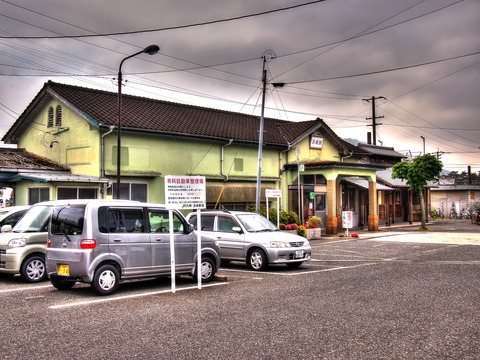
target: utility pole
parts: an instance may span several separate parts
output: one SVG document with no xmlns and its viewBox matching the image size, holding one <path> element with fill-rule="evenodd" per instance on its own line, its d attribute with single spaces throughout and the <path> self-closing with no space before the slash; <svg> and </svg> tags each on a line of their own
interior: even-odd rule
<svg viewBox="0 0 480 360">
<path fill-rule="evenodd" d="M 426 152 L 425 147 L 425 137 L 421 135 L 419 136 L 422 138 L 423 142 L 423 155 L 425 155 L 425 150 Z"/>
<path fill-rule="evenodd" d="M 437 149 L 436 156 L 437 160 L 440 160 L 442 155 L 445 153 L 441 151 L 440 151 L 438 147 Z"/>
<path fill-rule="evenodd" d="M 368 120 L 372 120 L 372 125 L 368 125 L 368 126 L 372 126 L 373 132 L 373 145 L 376 145 L 376 127 L 383 124 L 380 123 L 376 124 L 376 119 L 379 119 L 385 117 L 383 116 L 376 116 L 375 107 L 375 100 L 378 99 L 385 99 L 386 101 L 386 98 L 382 96 L 378 97 L 373 96 L 369 99 L 363 99 L 363 100 L 372 104 L 372 117 L 370 118 L 365 118 Z"/>
<path fill-rule="evenodd" d="M 258 151 L 258 166 L 257 170 L 256 193 L 256 197 L 255 212 L 260 214 L 261 185 L 261 179 L 263 150 L 262 149 L 263 145 L 264 125 L 264 118 L 265 100 L 267 80 L 267 76 L 266 63 L 270 61 L 277 56 L 275 54 L 272 50 L 267 50 L 263 56 L 262 85 L 263 83 L 262 96 L 262 102 L 260 124 L 259 136 Z"/>
</svg>

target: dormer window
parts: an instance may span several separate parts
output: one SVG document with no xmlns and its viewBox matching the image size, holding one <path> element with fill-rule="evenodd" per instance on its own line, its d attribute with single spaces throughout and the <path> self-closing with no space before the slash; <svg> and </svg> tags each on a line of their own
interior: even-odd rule
<svg viewBox="0 0 480 360">
<path fill-rule="evenodd" d="M 49 128 L 54 126 L 54 111 L 53 107 L 50 107 L 48 111 L 48 118 L 47 127 L 49 127 Z"/>
<path fill-rule="evenodd" d="M 62 107 L 59 105 L 57 105 L 56 109 L 56 113 L 55 126 L 60 127 L 62 126 Z"/>
</svg>

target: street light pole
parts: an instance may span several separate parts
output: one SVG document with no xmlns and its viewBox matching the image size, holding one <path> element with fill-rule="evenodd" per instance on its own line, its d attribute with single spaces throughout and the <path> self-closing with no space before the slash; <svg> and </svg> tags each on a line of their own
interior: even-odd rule
<svg viewBox="0 0 480 360">
<path fill-rule="evenodd" d="M 426 152 L 425 145 L 425 137 L 423 136 L 419 136 L 422 138 L 423 142 L 423 155 L 425 155 L 425 150 Z"/>
<path fill-rule="evenodd" d="M 116 198 L 120 200 L 120 188 L 121 180 L 120 182 L 121 174 L 121 136 L 122 114 L 122 93 L 121 89 L 122 83 L 122 73 L 121 71 L 123 63 L 128 59 L 143 53 L 148 53 L 146 54 L 152 55 L 156 54 L 159 50 L 159 46 L 155 45 L 151 45 L 140 51 L 135 53 L 125 58 L 120 62 L 118 74 L 118 94 L 117 117 L 117 170 L 116 193 Z"/>
</svg>

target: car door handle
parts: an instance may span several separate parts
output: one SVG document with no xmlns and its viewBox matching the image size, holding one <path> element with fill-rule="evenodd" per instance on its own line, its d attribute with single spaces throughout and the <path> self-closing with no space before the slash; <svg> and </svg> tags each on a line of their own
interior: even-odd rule
<svg viewBox="0 0 480 360">
<path fill-rule="evenodd" d="M 120 238 L 114 238 L 114 240 L 113 238 L 114 242 L 120 242 L 123 240 Z"/>
<path fill-rule="evenodd" d="M 155 238 L 155 239 L 157 242 L 161 242 L 162 240 L 162 238 Z"/>
</svg>

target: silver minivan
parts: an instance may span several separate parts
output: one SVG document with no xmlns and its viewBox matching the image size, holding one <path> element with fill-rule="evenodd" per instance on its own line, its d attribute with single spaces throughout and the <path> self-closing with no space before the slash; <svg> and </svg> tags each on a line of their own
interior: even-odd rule
<svg viewBox="0 0 480 360">
<path fill-rule="evenodd" d="M 61 290 L 69 289 L 77 282 L 90 283 L 94 291 L 99 295 L 108 295 L 117 290 L 120 281 L 145 277 L 169 276 L 171 272 L 170 245 L 170 212 L 162 205 L 137 202 L 98 200 L 97 201 L 79 202 L 54 207 L 51 217 L 47 242 L 46 261 L 47 272 L 54 287 Z M 177 275 L 182 274 L 196 276 L 197 252 L 197 234 L 179 211 L 172 210 L 173 233 L 175 248 L 175 270 Z M 214 238 L 207 235 L 202 237 L 201 264 L 201 277 L 204 282 L 212 280 L 220 264 L 219 249 Z"/>
<path fill-rule="evenodd" d="M 202 234 L 209 234 L 217 239 L 220 249 L 221 262 L 238 261 L 245 261 L 253 270 L 260 271 L 266 269 L 269 264 L 284 264 L 291 268 L 298 268 L 303 263 L 311 259 L 311 246 L 306 238 L 281 231 L 262 215 L 244 211 L 212 211 L 208 210 L 201 212 Z M 197 212 L 187 214 L 187 220 L 196 227 L 197 221 Z"/>
</svg>

